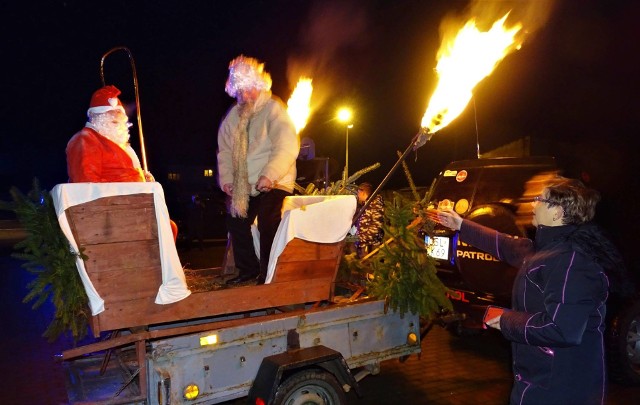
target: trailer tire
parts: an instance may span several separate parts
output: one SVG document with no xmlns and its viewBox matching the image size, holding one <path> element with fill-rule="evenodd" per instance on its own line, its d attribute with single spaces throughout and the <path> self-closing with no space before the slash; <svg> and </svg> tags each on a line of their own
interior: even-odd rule
<svg viewBox="0 0 640 405">
<path fill-rule="evenodd" d="M 308 369 L 297 372 L 285 380 L 277 389 L 274 402 L 277 405 L 299 405 L 303 404 L 332 405 L 344 405 L 347 403 L 345 393 L 340 384 L 334 376 L 328 372 L 315 369 Z"/>
</svg>

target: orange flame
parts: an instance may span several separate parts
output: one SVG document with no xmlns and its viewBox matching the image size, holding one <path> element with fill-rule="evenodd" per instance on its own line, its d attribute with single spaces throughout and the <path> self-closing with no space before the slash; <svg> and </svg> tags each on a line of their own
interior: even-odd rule
<svg viewBox="0 0 640 405">
<path fill-rule="evenodd" d="M 471 99 L 472 91 L 479 82 L 490 74 L 505 56 L 520 47 L 522 41 L 516 41 L 515 37 L 522 27 L 519 23 L 509 29 L 504 26 L 508 13 L 494 24 L 488 32 L 480 32 L 476 26 L 475 19 L 470 19 L 452 40 L 444 39 L 440 49 L 436 70 L 439 80 L 435 91 L 430 100 L 426 111 L 420 126 L 432 134 L 445 127 L 461 114 Z"/>
<path fill-rule="evenodd" d="M 310 101 L 313 89 L 312 83 L 312 79 L 304 77 L 299 79 L 299 80 L 287 103 L 288 107 L 288 112 L 295 125 L 296 131 L 298 134 L 305 127 L 309 118 L 311 112 Z"/>
</svg>

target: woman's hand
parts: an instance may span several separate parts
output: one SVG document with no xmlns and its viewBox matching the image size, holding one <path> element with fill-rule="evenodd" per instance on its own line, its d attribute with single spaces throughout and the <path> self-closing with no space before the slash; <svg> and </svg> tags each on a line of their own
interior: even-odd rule
<svg viewBox="0 0 640 405">
<path fill-rule="evenodd" d="M 485 324 L 489 327 L 499 330 L 501 330 L 500 325 L 500 323 L 501 315 L 487 321 Z"/>
<path fill-rule="evenodd" d="M 437 222 L 446 227 L 455 230 L 460 230 L 462 222 L 462 218 L 457 213 L 450 209 L 443 210 L 437 210 Z"/>
</svg>

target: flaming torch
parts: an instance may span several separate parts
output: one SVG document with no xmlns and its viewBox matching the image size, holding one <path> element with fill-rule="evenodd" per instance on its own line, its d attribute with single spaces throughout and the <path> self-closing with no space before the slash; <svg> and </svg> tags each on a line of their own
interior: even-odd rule
<svg viewBox="0 0 640 405">
<path fill-rule="evenodd" d="M 421 128 L 402 155 L 356 215 L 354 219 L 354 223 L 369 205 L 397 168 L 411 151 L 423 146 L 435 133 L 446 126 L 462 113 L 471 99 L 473 90 L 479 82 L 490 74 L 504 57 L 511 52 L 520 48 L 522 42 L 516 40 L 516 35 L 523 27 L 519 23 L 510 28 L 504 27 L 509 12 L 493 24 L 489 31 L 482 32 L 477 28 L 475 19 L 469 20 L 456 34 L 453 38 L 444 37 L 438 55 L 438 62 L 435 70 L 439 78 L 437 86 L 430 100 L 426 111 L 421 123 Z"/>
<path fill-rule="evenodd" d="M 438 62 L 435 70 L 439 76 L 438 84 L 430 100 L 426 111 L 421 123 L 421 133 L 432 135 L 452 122 L 466 107 L 472 96 L 472 91 L 479 82 L 490 74 L 504 57 L 514 50 L 519 49 L 521 42 L 516 41 L 515 36 L 522 29 L 522 24 L 517 24 L 511 28 L 506 28 L 504 24 L 508 14 L 495 22 L 489 31 L 481 32 L 476 28 L 475 20 L 469 20 L 451 41 L 444 40 L 438 55 Z"/>
<path fill-rule="evenodd" d="M 312 79 L 304 77 L 299 79 L 299 80 L 287 103 L 288 107 L 287 111 L 294 123 L 296 129 L 296 133 L 299 133 L 306 125 L 310 115 L 311 110 L 310 105 L 310 101 L 313 89 L 312 84 Z"/>
</svg>

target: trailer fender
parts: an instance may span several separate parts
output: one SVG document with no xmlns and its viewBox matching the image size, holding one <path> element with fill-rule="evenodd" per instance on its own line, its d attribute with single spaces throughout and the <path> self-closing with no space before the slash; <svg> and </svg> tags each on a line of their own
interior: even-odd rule
<svg viewBox="0 0 640 405">
<path fill-rule="evenodd" d="M 279 354 L 267 357 L 263 359 L 255 379 L 249 392 L 248 398 L 250 404 L 256 404 L 258 399 L 262 400 L 264 404 L 273 404 L 276 392 L 284 377 L 298 370 L 312 366 L 323 369 L 335 376 L 342 386 L 347 390 L 354 389 L 359 398 L 361 395 L 360 388 L 341 353 L 322 345 L 312 347 L 292 350 Z"/>
</svg>

